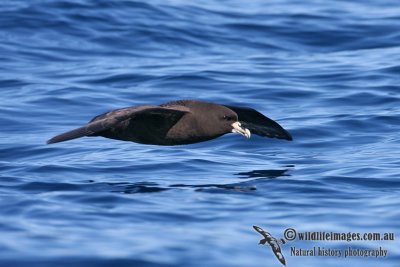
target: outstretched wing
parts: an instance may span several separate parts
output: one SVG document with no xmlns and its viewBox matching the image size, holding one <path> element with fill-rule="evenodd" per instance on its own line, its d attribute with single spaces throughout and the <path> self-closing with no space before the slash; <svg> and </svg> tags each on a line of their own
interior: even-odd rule
<svg viewBox="0 0 400 267">
<path fill-rule="evenodd" d="M 286 262 L 281 250 L 281 249 L 278 242 L 274 237 L 272 240 L 269 240 L 267 239 L 268 244 L 270 245 L 274 254 L 279 261 L 284 265 L 286 265 Z"/>
<path fill-rule="evenodd" d="M 168 118 L 170 125 L 174 123 L 182 117 L 185 113 L 189 112 L 188 108 L 176 106 L 167 107 L 151 106 L 139 106 L 137 107 L 131 107 L 114 110 L 94 117 L 89 123 L 83 126 L 56 136 L 47 141 L 47 144 L 51 144 L 86 136 L 98 135 L 105 131 L 112 129 L 121 125 L 126 125 L 130 120 L 139 119 L 142 117 L 147 117 L 151 116 Z"/>
<path fill-rule="evenodd" d="M 261 228 L 257 226 L 253 226 L 254 229 L 264 237 L 267 238 L 271 238 L 272 236 L 267 232 L 266 232 Z"/>
<path fill-rule="evenodd" d="M 286 262 L 281 250 L 279 243 L 280 242 L 269 233 L 265 231 L 261 228 L 257 226 L 253 226 L 254 229 L 263 236 L 265 237 L 266 242 L 270 245 L 273 252 L 277 259 L 284 265 L 286 265 Z"/>
<path fill-rule="evenodd" d="M 232 110 L 237 113 L 240 122 L 242 126 L 250 130 L 250 132 L 258 135 L 273 138 L 283 139 L 291 141 L 292 137 L 285 129 L 276 122 L 257 111 L 253 109 L 245 107 L 240 107 L 225 105 L 228 108 Z"/>
</svg>

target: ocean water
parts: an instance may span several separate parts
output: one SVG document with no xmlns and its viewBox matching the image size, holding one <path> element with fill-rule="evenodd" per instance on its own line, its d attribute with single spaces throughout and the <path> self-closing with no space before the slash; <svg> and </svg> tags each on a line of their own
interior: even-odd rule
<svg viewBox="0 0 400 267">
<path fill-rule="evenodd" d="M 281 266 L 268 245 L 257 245 L 261 237 L 251 226 L 257 225 L 279 240 L 286 228 L 295 228 L 297 232 L 320 231 L 340 233 L 393 233 L 396 240 L 358 241 L 288 241 L 280 246 L 288 266 L 400 266 L 400 137 L 400 7 L 397 1 L 340 1 L 299 0 L 165 1 L 42 0 L 0 2 L 0 266 Z M 112 109 L 143 104 L 158 104 L 176 99 L 193 99 L 252 107 L 277 121 L 294 136 L 292 142 L 253 136 L 248 140 L 232 134 L 207 142 L 184 146 L 165 147 L 144 145 L 101 138 L 84 138 L 47 146 L 45 141 L 55 135 L 83 124 L 96 115 Z M 315 247 L 329 249 L 387 249 L 387 257 L 368 257 L 300 256 L 292 255 L 292 248 Z"/>
</svg>

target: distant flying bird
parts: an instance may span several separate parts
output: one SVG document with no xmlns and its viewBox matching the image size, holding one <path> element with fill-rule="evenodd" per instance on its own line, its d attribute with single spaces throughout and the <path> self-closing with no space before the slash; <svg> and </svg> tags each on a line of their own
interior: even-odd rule
<svg viewBox="0 0 400 267">
<path fill-rule="evenodd" d="M 48 144 L 60 142 L 86 136 L 100 136 L 108 138 L 145 144 L 158 145 L 177 145 L 190 144 L 210 140 L 231 132 L 240 134 L 250 139 L 251 132 L 258 135 L 273 138 L 292 140 L 291 135 L 276 122 L 268 118 L 256 110 L 249 108 L 215 104 L 201 101 L 189 100 L 178 100 L 159 105 L 145 105 L 129 107 L 115 110 L 96 116 L 88 123 L 81 127 L 61 134 L 54 137 L 47 141 Z"/>
<path fill-rule="evenodd" d="M 281 251 L 280 245 L 278 244 L 285 244 L 285 240 L 281 239 L 279 241 L 275 238 L 268 232 L 265 231 L 261 228 L 257 226 L 253 226 L 254 229 L 264 237 L 264 238 L 259 241 L 259 244 L 265 245 L 265 243 L 268 243 L 271 247 L 274 254 L 279 261 L 284 265 L 286 265 L 286 262 L 284 257 Z"/>
</svg>

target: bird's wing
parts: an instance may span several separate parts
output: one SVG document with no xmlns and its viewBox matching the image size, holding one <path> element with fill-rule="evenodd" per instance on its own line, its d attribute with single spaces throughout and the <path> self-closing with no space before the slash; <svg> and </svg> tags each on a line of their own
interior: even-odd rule
<svg viewBox="0 0 400 267">
<path fill-rule="evenodd" d="M 190 112 L 188 108 L 183 106 L 176 105 L 166 106 L 162 106 L 162 107 L 154 105 L 144 105 L 140 106 L 130 107 L 113 110 L 109 112 L 104 113 L 94 117 L 89 123 L 97 121 L 104 119 L 115 119 L 119 121 L 122 121 L 126 119 L 138 116 L 145 114 L 161 114 L 176 113 L 182 114 Z"/>
<path fill-rule="evenodd" d="M 102 132 L 114 127 L 118 125 L 118 124 L 127 120 L 138 119 L 142 117 L 161 116 L 166 116 L 171 120 L 176 121 L 186 113 L 190 112 L 188 108 L 179 106 L 159 107 L 161 106 L 139 106 L 137 107 L 131 107 L 114 110 L 97 116 L 92 119 L 89 123 L 83 126 L 78 128 L 61 134 L 54 137 L 47 141 L 48 144 L 50 144 L 69 140 L 85 136 L 95 135 Z"/>
<path fill-rule="evenodd" d="M 265 231 L 261 228 L 257 226 L 253 226 L 254 229 L 259 233 L 266 238 L 268 243 L 270 244 L 271 240 L 273 241 L 273 240 L 277 241 L 270 233 Z"/>
<path fill-rule="evenodd" d="M 273 138 L 283 139 L 288 140 L 292 140 L 292 136 L 281 126 L 276 122 L 265 116 L 259 112 L 253 109 L 245 107 L 240 107 L 225 105 L 228 108 L 232 110 L 237 113 L 239 120 L 243 127 L 249 129 L 253 133 L 262 136 Z"/>
<path fill-rule="evenodd" d="M 272 240 L 267 240 L 268 244 L 270 245 L 273 252 L 277 259 L 284 265 L 286 265 L 286 262 L 281 250 L 280 246 L 277 240 L 278 239 L 273 238 Z"/>
<path fill-rule="evenodd" d="M 254 229 L 259 233 L 266 238 L 271 238 L 271 235 L 267 232 L 266 232 L 261 228 L 257 226 L 253 226 Z"/>
</svg>

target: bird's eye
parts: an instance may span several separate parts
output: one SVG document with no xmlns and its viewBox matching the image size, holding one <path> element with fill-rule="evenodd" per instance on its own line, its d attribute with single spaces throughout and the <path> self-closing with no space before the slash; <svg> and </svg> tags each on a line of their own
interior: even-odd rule
<svg viewBox="0 0 400 267">
<path fill-rule="evenodd" d="M 222 118 L 225 120 L 229 121 L 233 120 L 233 117 L 232 116 L 228 116 L 226 115 Z"/>
</svg>

